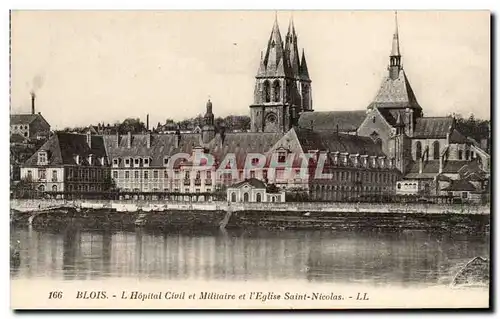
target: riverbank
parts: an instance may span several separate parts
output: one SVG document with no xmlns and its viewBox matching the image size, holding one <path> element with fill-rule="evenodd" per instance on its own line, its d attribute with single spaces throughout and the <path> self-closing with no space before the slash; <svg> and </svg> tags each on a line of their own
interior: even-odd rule
<svg viewBox="0 0 500 319">
<path fill-rule="evenodd" d="M 353 203 L 331 202 L 297 202 L 275 203 L 232 203 L 215 201 L 211 202 L 173 202 L 134 200 L 48 200 L 12 199 L 11 204 L 11 210 L 19 212 L 38 212 L 69 208 L 101 210 L 105 209 L 120 212 L 156 212 L 177 210 L 184 211 L 214 211 L 221 210 L 234 212 L 239 211 L 290 212 L 301 212 L 364 213 L 441 214 L 490 215 L 490 206 L 485 205 L 459 204 L 426 204 L 404 203 Z"/>
<path fill-rule="evenodd" d="M 177 203 L 105 201 L 48 201 L 18 200 L 11 202 L 11 224 L 17 226 L 30 226 L 38 228 L 48 227 L 62 229 L 72 226 L 85 229 L 109 228 L 114 229 L 132 229 L 138 227 L 161 230 L 174 229 L 249 229 L 253 228 L 274 229 L 318 229 L 341 230 L 386 230 L 397 231 L 412 230 L 466 232 L 488 232 L 490 225 L 489 208 L 484 206 L 449 206 L 442 205 L 400 204 L 306 203 L 239 203 L 211 202 Z"/>
</svg>

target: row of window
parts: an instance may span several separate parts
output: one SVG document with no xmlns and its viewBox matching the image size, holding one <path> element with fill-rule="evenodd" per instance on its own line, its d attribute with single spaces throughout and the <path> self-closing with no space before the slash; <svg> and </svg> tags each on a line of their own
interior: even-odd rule
<svg viewBox="0 0 500 319">
<path fill-rule="evenodd" d="M 151 158 L 147 157 L 143 158 L 127 158 L 123 159 L 123 162 L 125 167 L 129 167 L 133 164 L 134 167 L 140 167 L 141 165 L 144 167 L 149 167 L 151 164 Z M 122 158 L 114 158 L 113 161 L 113 167 L 117 167 L 122 162 Z M 164 158 L 164 165 L 168 165 L 168 158 Z"/>
<path fill-rule="evenodd" d="M 18 126 L 14 125 L 13 127 L 15 130 L 20 129 L 28 129 L 28 126 L 26 125 L 23 126 L 23 125 Z"/>
<path fill-rule="evenodd" d="M 437 140 L 432 144 L 433 154 L 433 158 L 434 160 L 438 160 L 440 156 L 440 144 Z M 420 159 L 422 156 L 422 145 L 420 141 L 415 142 L 416 152 L 416 159 Z M 475 153 L 474 152 L 469 150 L 465 150 L 465 160 L 470 160 L 474 159 L 475 155 Z M 458 160 L 463 160 L 464 158 L 464 151 L 459 149 L 458 154 Z"/>
<path fill-rule="evenodd" d="M 153 170 L 151 175 L 151 171 L 146 170 L 142 171 L 142 175 L 139 170 L 131 171 L 125 170 L 122 178 L 129 179 L 131 178 L 133 172 L 133 179 L 138 179 L 142 176 L 143 179 L 147 179 L 151 178 L 156 179 L 160 178 L 160 174 L 164 175 L 163 176 L 164 180 L 169 178 L 168 170 L 164 170 L 162 174 L 159 170 Z M 114 170 L 112 174 L 114 179 L 119 179 L 119 171 Z M 212 171 L 206 171 L 205 178 L 211 180 L 212 176 Z M 184 171 L 184 179 L 190 179 L 190 171 Z M 196 175 L 194 179 L 201 180 L 201 172 L 197 170 Z M 174 177 L 178 179 L 180 176 L 180 171 L 174 171 Z"/>
<path fill-rule="evenodd" d="M 68 172 L 68 180 L 80 180 L 85 181 L 100 180 L 106 176 L 106 171 L 101 169 L 69 169 Z"/>
<path fill-rule="evenodd" d="M 174 188 L 171 190 L 168 188 L 164 188 L 162 191 L 161 189 L 156 187 L 150 188 L 146 186 L 145 186 L 141 188 L 123 188 L 123 192 L 159 192 L 161 191 L 166 193 L 170 192 L 174 192 L 191 193 L 190 189 L 188 188 L 184 188 L 182 192 L 179 188 Z M 212 192 L 212 188 L 207 188 L 206 187 L 205 192 Z M 197 188 L 196 187 L 195 192 L 196 193 L 201 193 L 201 189 Z"/>
<path fill-rule="evenodd" d="M 47 173 L 45 169 L 39 169 L 38 172 L 38 177 L 37 175 L 38 180 L 46 180 L 47 178 Z M 53 170 L 51 174 L 51 181 L 53 182 L 57 182 L 58 180 L 58 174 L 57 170 Z M 33 180 L 34 179 L 33 172 L 32 170 L 28 170 L 27 173 L 27 177 L 29 180 Z"/>
<path fill-rule="evenodd" d="M 82 192 L 91 191 L 101 191 L 105 190 L 103 185 L 99 184 L 92 184 L 74 185 L 68 184 L 67 186 L 67 190 L 71 192 L 72 191 L 84 191 Z"/>
</svg>

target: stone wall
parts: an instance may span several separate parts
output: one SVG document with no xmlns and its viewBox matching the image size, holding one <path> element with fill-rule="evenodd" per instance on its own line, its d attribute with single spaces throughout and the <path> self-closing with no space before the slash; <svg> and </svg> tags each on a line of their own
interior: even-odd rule
<svg viewBox="0 0 500 319">
<path fill-rule="evenodd" d="M 216 211 L 221 210 L 244 211 L 265 211 L 270 212 L 279 211 L 302 212 L 353 212 L 362 213 L 366 212 L 381 213 L 402 213 L 409 214 L 413 213 L 436 214 L 448 214 L 452 213 L 465 214 L 490 214 L 490 207 L 486 205 L 434 204 L 388 204 L 366 203 L 314 202 L 260 203 L 231 203 L 215 201 L 213 202 L 164 202 L 151 200 L 125 201 L 101 200 L 47 200 L 13 199 L 11 202 L 11 209 L 23 212 L 34 212 L 42 210 L 54 209 L 68 207 L 98 209 L 111 209 L 124 212 L 134 212 L 139 210 L 148 211 L 182 210 L 187 211 Z"/>
</svg>

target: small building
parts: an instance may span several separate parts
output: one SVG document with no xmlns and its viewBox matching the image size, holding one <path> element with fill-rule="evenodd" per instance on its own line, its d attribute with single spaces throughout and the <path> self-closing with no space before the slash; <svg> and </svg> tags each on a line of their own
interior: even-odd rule
<svg viewBox="0 0 500 319">
<path fill-rule="evenodd" d="M 50 125 L 40 113 L 35 113 L 35 97 L 32 93 L 32 107 L 31 114 L 10 114 L 10 135 L 19 134 L 17 135 L 34 140 L 35 139 L 39 139 L 48 138 L 50 131 Z"/>
<path fill-rule="evenodd" d="M 441 190 L 442 195 L 446 195 L 457 199 L 460 198 L 462 202 L 466 202 L 479 203 L 482 201 L 482 191 L 478 190 L 472 183 L 466 180 L 461 179 L 459 180 L 452 180 L 449 185 Z"/>
<path fill-rule="evenodd" d="M 285 192 L 280 190 L 273 185 L 267 185 L 262 181 L 255 178 L 250 178 L 235 184 L 227 188 L 227 200 L 231 202 L 285 202 Z"/>
</svg>

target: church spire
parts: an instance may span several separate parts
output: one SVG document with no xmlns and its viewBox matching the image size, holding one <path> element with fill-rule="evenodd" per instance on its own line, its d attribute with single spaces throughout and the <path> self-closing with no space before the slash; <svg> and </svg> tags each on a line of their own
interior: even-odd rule
<svg viewBox="0 0 500 319">
<path fill-rule="evenodd" d="M 309 75 L 308 68 L 306 60 L 305 53 L 304 49 L 302 49 L 302 56 L 300 66 L 300 75 L 301 79 L 308 80 L 310 81 L 310 77 Z"/>
<path fill-rule="evenodd" d="M 272 30 L 270 35 L 265 53 L 264 58 L 261 62 L 261 65 L 259 69 L 259 73 L 265 69 L 265 73 L 264 76 L 277 76 L 278 67 L 282 64 L 282 60 L 284 57 L 284 47 L 280 32 L 276 13 Z M 263 74 L 258 74 L 258 76 L 263 76 Z"/>
<path fill-rule="evenodd" d="M 399 34 L 398 27 L 397 12 L 395 12 L 395 31 L 393 37 L 392 44 L 392 48 L 390 56 L 389 73 L 389 77 L 394 80 L 398 78 L 399 76 L 399 71 L 402 69 L 401 64 L 401 57 L 399 45 Z"/>
</svg>

